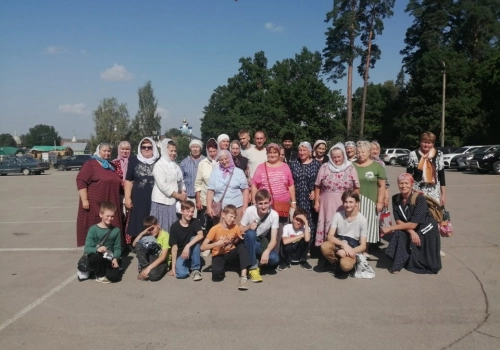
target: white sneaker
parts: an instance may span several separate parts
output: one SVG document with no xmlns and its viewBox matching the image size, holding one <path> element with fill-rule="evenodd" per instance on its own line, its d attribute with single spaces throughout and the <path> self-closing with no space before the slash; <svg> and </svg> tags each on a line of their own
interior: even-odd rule
<svg viewBox="0 0 500 350">
<path fill-rule="evenodd" d="M 192 277 L 193 281 L 198 281 L 202 280 L 202 275 L 199 270 L 194 270 L 192 273 Z"/>
<path fill-rule="evenodd" d="M 104 276 L 102 277 L 98 277 L 96 278 L 96 282 L 106 284 L 108 284 L 112 282 L 110 281 Z"/>
<path fill-rule="evenodd" d="M 441 257 L 445 257 L 447 255 L 442 251 L 440 251 L 440 255 Z"/>
<path fill-rule="evenodd" d="M 211 251 L 210 250 L 206 250 L 202 252 L 201 255 L 202 257 L 206 257 L 210 256 Z"/>
</svg>

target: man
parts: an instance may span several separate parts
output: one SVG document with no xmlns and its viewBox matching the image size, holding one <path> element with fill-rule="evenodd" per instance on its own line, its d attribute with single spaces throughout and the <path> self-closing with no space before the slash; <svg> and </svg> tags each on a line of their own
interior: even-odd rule
<svg viewBox="0 0 500 350">
<path fill-rule="evenodd" d="M 266 137 L 265 133 L 262 131 L 257 131 L 254 137 L 255 147 L 248 149 L 245 156 L 248 158 L 249 176 L 249 180 L 253 177 L 258 165 L 263 163 L 267 161 L 267 152 L 265 147 Z"/>
<path fill-rule="evenodd" d="M 256 146 L 250 143 L 250 138 L 249 131 L 245 129 L 243 129 L 238 133 L 240 144 L 241 152 L 242 156 L 247 157 L 246 153 L 250 148 L 254 148 Z"/>
<path fill-rule="evenodd" d="M 297 151 L 294 151 L 293 148 L 294 138 L 294 134 L 290 132 L 287 132 L 283 135 L 282 140 L 282 145 L 284 149 L 285 153 L 285 163 L 290 164 L 291 162 L 292 161 L 297 159 Z"/>
</svg>

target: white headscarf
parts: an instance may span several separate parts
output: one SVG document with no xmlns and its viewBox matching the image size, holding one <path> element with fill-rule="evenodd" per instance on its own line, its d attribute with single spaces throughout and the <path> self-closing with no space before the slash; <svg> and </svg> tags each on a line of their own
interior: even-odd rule
<svg viewBox="0 0 500 350">
<path fill-rule="evenodd" d="M 146 137 L 141 140 L 138 146 L 138 150 L 137 157 L 139 161 L 146 164 L 151 165 L 155 163 L 159 157 L 159 153 L 155 143 L 152 138 Z M 141 147 L 142 143 L 146 140 L 147 140 L 152 143 L 153 149 L 153 156 L 150 158 L 146 158 L 142 155 L 141 151 Z"/>
<path fill-rule="evenodd" d="M 217 143 L 218 145 L 221 141 L 226 140 L 230 141 L 230 139 L 228 135 L 226 134 L 223 134 L 219 135 L 216 141 L 217 141 Z"/>
<path fill-rule="evenodd" d="M 208 149 L 208 145 L 211 140 L 215 141 L 215 142 L 217 146 L 217 153 L 218 154 L 219 153 L 219 149 L 218 142 L 213 138 L 212 138 L 207 141 L 206 146 L 207 159 L 211 162 L 213 168 L 215 168 L 215 165 L 216 167 L 218 163 L 217 159 L 217 155 L 216 156 L 215 159 L 212 159 L 209 155 Z"/>
<path fill-rule="evenodd" d="M 168 143 L 174 140 L 167 138 L 165 138 L 161 143 L 161 161 L 166 162 L 164 163 L 169 163 L 173 162 L 170 158 L 169 154 L 168 153 L 168 148 L 169 144 Z"/>
<path fill-rule="evenodd" d="M 329 158 L 328 165 L 329 168 L 332 172 L 337 173 L 343 171 L 353 164 L 347 159 L 347 157 L 345 149 L 344 144 L 339 142 L 332 147 L 330 149 L 328 153 Z M 332 159 L 331 154 L 331 152 L 335 149 L 339 149 L 341 150 L 343 154 L 344 160 L 343 164 L 339 166 L 335 165 Z"/>
</svg>

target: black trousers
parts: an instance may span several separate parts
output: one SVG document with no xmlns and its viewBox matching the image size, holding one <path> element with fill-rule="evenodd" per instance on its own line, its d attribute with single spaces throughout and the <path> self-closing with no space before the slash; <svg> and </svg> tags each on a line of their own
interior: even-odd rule
<svg viewBox="0 0 500 350">
<path fill-rule="evenodd" d="M 244 244 L 240 244 L 228 253 L 224 255 L 217 255 L 212 258 L 212 279 L 218 281 L 224 279 L 225 275 L 225 265 L 236 264 L 234 263 L 239 262 L 240 271 L 246 269 L 250 266 L 250 261 L 249 257 L 248 252 Z"/>
<path fill-rule="evenodd" d="M 104 258 L 101 253 L 92 253 L 88 255 L 89 263 L 91 268 L 95 273 L 95 277 L 105 277 L 109 280 L 113 282 L 118 282 L 121 278 L 121 271 L 117 268 L 113 268 L 110 260 Z"/>
<path fill-rule="evenodd" d="M 156 255 L 147 252 L 147 250 L 142 243 L 141 244 L 136 245 L 136 256 L 138 260 L 139 268 L 142 270 L 148 266 L 157 259 Z M 152 269 L 149 274 L 149 281 L 158 281 L 164 276 L 167 271 L 167 263 L 163 262 Z"/>
<path fill-rule="evenodd" d="M 305 242 L 302 238 L 299 242 L 292 243 L 285 245 L 282 242 L 280 249 L 280 256 L 281 260 L 288 264 L 291 264 L 291 262 L 302 261 L 307 261 L 307 256 L 310 247 L 309 242 Z"/>
</svg>

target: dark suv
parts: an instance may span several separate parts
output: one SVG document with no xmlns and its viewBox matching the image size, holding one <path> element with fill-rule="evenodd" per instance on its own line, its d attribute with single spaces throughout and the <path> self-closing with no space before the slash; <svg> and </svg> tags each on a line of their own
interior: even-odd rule
<svg viewBox="0 0 500 350">
<path fill-rule="evenodd" d="M 500 145 L 496 145 L 495 147 L 485 152 L 476 152 L 473 157 L 470 161 L 470 165 L 471 169 L 475 169 L 479 173 L 484 174 L 490 172 L 488 171 L 493 171 L 494 174 L 500 175 Z"/>
<path fill-rule="evenodd" d="M 75 169 L 80 169 L 82 166 L 86 161 L 91 159 L 91 155 L 75 155 L 69 157 L 65 159 L 62 159 L 54 163 L 54 168 L 59 170 L 60 171 Z"/>
</svg>

